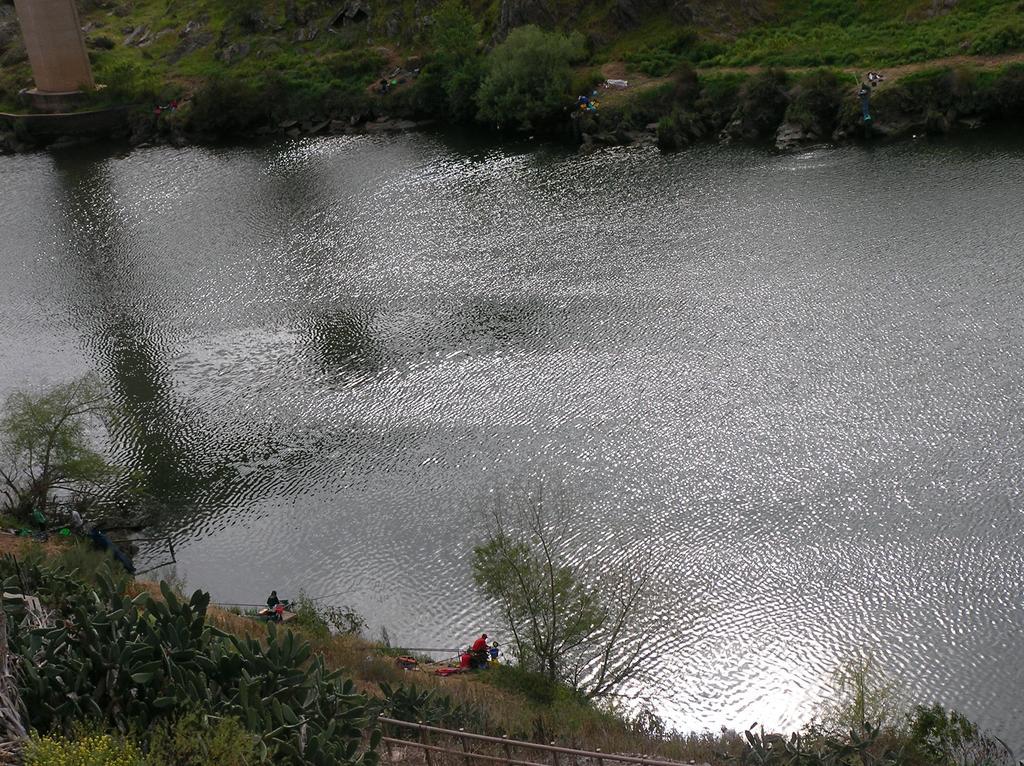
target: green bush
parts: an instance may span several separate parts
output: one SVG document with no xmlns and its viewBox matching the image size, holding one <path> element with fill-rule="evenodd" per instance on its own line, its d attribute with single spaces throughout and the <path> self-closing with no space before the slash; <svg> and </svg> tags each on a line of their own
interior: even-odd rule
<svg viewBox="0 0 1024 766">
<path fill-rule="evenodd" d="M 992 29 L 987 30 L 973 42 L 970 48 L 971 53 L 977 55 L 994 55 L 1024 49 L 1024 20 L 1016 19 L 1010 19 Z"/>
<path fill-rule="evenodd" d="M 216 140 L 235 136 L 252 131 L 255 127 L 268 123 L 270 116 L 270 105 L 276 103 L 268 94 L 257 89 L 251 81 L 239 77 L 215 76 L 203 84 L 194 94 L 186 126 L 189 132 L 201 138 Z"/>
<path fill-rule="evenodd" d="M 909 726 L 909 740 L 906 747 L 906 755 L 909 762 L 927 763 L 931 766 L 994 766 L 1009 765 L 1013 763 L 1011 754 L 1004 744 L 994 737 L 980 730 L 978 726 L 957 711 L 947 711 L 940 705 L 936 704 L 931 707 L 917 706 L 912 715 Z"/>
<path fill-rule="evenodd" d="M 681 148 L 683 142 L 677 128 L 677 116 L 674 114 L 664 116 L 658 120 L 656 129 L 657 143 L 660 149 L 671 151 Z"/>
<path fill-rule="evenodd" d="M 1024 115 L 1024 65 L 1017 64 L 1007 67 L 998 75 L 991 85 L 989 93 L 990 108 L 994 111 L 1007 116 Z"/>
<path fill-rule="evenodd" d="M 965 68 L 943 68 L 917 72 L 903 78 L 874 95 L 872 112 L 878 120 L 901 119 L 921 124 L 940 131 L 945 129 L 947 116 L 985 112 L 992 97 L 980 83 L 977 71 Z"/>
<path fill-rule="evenodd" d="M 206 766 L 213 764 L 220 766 L 247 766 L 263 761 L 258 737 L 247 731 L 238 719 L 231 717 L 213 718 L 197 711 L 191 711 L 175 719 L 162 721 L 146 734 L 148 744 L 145 762 L 147 766 Z"/>
<path fill-rule="evenodd" d="M 832 71 L 820 70 L 802 77 L 790 92 L 790 101 L 785 113 L 784 121 L 798 124 L 820 137 L 825 138 L 830 137 L 835 128 L 842 100 L 844 89 L 837 75 Z"/>
<path fill-rule="evenodd" d="M 694 107 L 695 112 L 699 114 L 711 132 L 716 133 L 724 127 L 736 110 L 739 100 L 740 92 L 746 79 L 746 75 L 732 74 L 700 77 L 700 93 Z"/>
<path fill-rule="evenodd" d="M 433 83 L 434 91 L 430 100 L 422 102 L 426 111 L 443 117 L 452 122 L 464 122 L 472 120 L 477 110 L 476 99 L 483 73 L 483 62 L 478 51 L 479 29 L 472 14 L 460 0 L 445 0 L 434 13 L 430 37 L 432 56 L 423 73 L 428 87 Z"/>
<path fill-rule="evenodd" d="M 570 87 L 570 94 L 591 94 L 605 79 L 599 67 L 587 67 L 574 70 Z"/>
<path fill-rule="evenodd" d="M 672 85 L 672 105 L 688 107 L 692 106 L 698 97 L 701 89 L 699 79 L 695 69 L 687 62 L 680 62 L 673 70 L 671 79 Z"/>
<path fill-rule="evenodd" d="M 161 602 L 144 593 L 130 600 L 119 586 L 103 576 L 95 591 L 82 582 L 51 584 L 59 575 L 39 569 L 13 571 L 13 563 L 0 562 L 6 575 L 5 590 L 17 591 L 33 582 L 36 595 L 60 610 L 61 618 L 56 626 L 32 630 L 24 626 L 25 606 L 20 600 L 5 601 L 11 653 L 20 658 L 18 680 L 28 725 L 43 733 L 71 731 L 75 723 L 89 718 L 119 731 L 158 732 L 161 725 L 196 711 L 208 717 L 235 717 L 277 764 L 376 766 L 379 731 L 365 744 L 362 731 L 368 722 L 365 696 L 355 694 L 353 684 L 326 670 L 322 656 L 313 654 L 309 643 L 270 624 L 266 642 L 226 635 L 205 623 L 209 596 L 197 590 L 187 602 L 177 597 L 166 583 L 161 583 Z M 218 741 L 237 742 L 237 738 L 227 730 Z"/>
<path fill-rule="evenodd" d="M 569 691 L 540 673 L 532 672 L 514 665 L 498 665 L 487 669 L 486 673 L 481 676 L 486 682 L 503 689 L 522 695 L 535 704 L 542 705 L 552 705 L 560 695 L 568 695 Z"/>
<path fill-rule="evenodd" d="M 750 78 L 741 88 L 735 118 L 739 123 L 739 131 L 741 136 L 748 139 L 764 138 L 773 134 L 783 120 L 788 106 L 787 81 L 787 74 L 780 70 L 769 69 Z"/>
<path fill-rule="evenodd" d="M 582 38 L 577 34 L 567 37 L 558 33 L 546 32 L 535 26 L 529 25 L 513 29 L 506 40 L 495 48 L 488 57 L 487 69 L 478 93 L 478 117 L 481 121 L 525 131 L 545 126 L 558 117 L 568 104 L 572 79 L 570 64 L 580 56 L 582 51 Z"/>
<path fill-rule="evenodd" d="M 642 73 L 654 77 L 661 77 L 668 74 L 675 66 L 679 60 L 679 55 L 663 48 L 651 48 L 646 46 L 628 55 L 626 61 Z"/>
<path fill-rule="evenodd" d="M 642 73 L 657 77 L 668 75 L 683 61 L 694 64 L 708 62 L 725 51 L 725 47 L 719 43 L 701 38 L 698 32 L 688 27 L 678 28 L 669 28 L 672 30 L 662 39 L 642 46 L 625 54 L 624 59 Z"/>
<path fill-rule="evenodd" d="M 375 49 L 359 48 L 334 54 L 326 60 L 326 66 L 332 78 L 359 87 L 365 87 L 373 82 L 387 64 L 387 60 L 381 52 Z"/>
<path fill-rule="evenodd" d="M 412 722 L 422 722 L 449 728 L 468 728 L 479 732 L 489 730 L 491 725 L 485 712 L 476 707 L 454 702 L 450 696 L 442 693 L 435 689 L 420 689 L 414 684 L 406 686 L 405 684 L 392 685 L 386 682 L 380 682 L 383 698 L 370 703 L 375 712 L 394 719 Z"/>
<path fill-rule="evenodd" d="M 320 604 L 306 596 L 304 592 L 300 593 L 292 607 L 296 615 L 295 624 L 309 634 L 318 639 L 325 639 L 334 633 L 349 635 L 359 635 L 366 626 L 365 620 L 360 614 L 350 607 L 327 605 Z"/>
</svg>

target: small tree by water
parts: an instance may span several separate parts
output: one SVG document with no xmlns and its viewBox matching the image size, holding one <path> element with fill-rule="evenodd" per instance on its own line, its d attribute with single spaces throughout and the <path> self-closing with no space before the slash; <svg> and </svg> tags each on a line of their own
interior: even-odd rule
<svg viewBox="0 0 1024 766">
<path fill-rule="evenodd" d="M 547 123 L 568 105 L 572 77 L 571 63 L 581 56 L 583 48 L 582 38 L 578 33 L 568 36 L 553 32 L 546 32 L 535 26 L 529 25 L 513 29 L 506 40 L 495 48 L 488 56 L 486 72 L 477 95 L 478 116 L 481 121 L 522 130 L 528 130 Z"/>
<path fill-rule="evenodd" d="M 567 684 L 590 699 L 609 695 L 626 680 L 635 678 L 650 661 L 649 653 L 634 627 L 651 576 L 642 567 L 634 568 L 634 574 L 602 584 L 594 572 L 571 562 L 572 536 L 568 521 L 569 504 L 565 492 L 540 485 L 496 496 L 487 516 L 487 539 L 474 549 L 473 572 L 476 585 L 498 607 L 520 665 L 553 681 Z"/>
<path fill-rule="evenodd" d="M 101 453 L 94 449 L 90 437 L 91 429 L 106 431 L 111 421 L 112 410 L 105 387 L 95 375 L 88 375 L 67 383 L 56 385 L 41 392 L 17 391 L 8 396 L 0 423 L 0 488 L 7 510 L 24 517 L 35 509 L 45 513 L 53 492 L 60 490 L 89 495 L 112 475 L 113 469 Z"/>
</svg>

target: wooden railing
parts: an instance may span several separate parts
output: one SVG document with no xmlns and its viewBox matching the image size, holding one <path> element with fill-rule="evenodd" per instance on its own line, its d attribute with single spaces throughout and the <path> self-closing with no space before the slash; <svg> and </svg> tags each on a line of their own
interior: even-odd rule
<svg viewBox="0 0 1024 766">
<path fill-rule="evenodd" d="M 393 719 L 381 716 L 379 720 L 382 727 L 382 742 L 385 746 L 389 761 L 394 762 L 393 748 L 398 745 L 423 751 L 427 766 L 473 766 L 474 761 L 485 766 L 496 764 L 509 766 L 605 766 L 605 762 L 631 764 L 643 766 L 680 766 L 677 762 L 662 761 L 649 758 L 604 753 L 599 750 L 589 751 L 512 739 L 482 735 Z M 408 739 L 392 736 L 400 731 L 412 734 Z"/>
</svg>

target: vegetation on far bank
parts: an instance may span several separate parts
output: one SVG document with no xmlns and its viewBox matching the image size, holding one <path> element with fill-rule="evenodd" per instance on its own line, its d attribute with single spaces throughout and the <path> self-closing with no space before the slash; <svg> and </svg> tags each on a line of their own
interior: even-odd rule
<svg viewBox="0 0 1024 766">
<path fill-rule="evenodd" d="M 574 99 L 604 79 L 601 68 L 611 64 L 634 84 L 574 130 L 610 140 L 663 120 L 663 147 L 722 135 L 741 140 L 764 140 L 786 121 L 799 125 L 808 139 L 844 138 L 858 129 L 857 78 L 869 69 L 911 65 L 926 69 L 898 73 L 879 89 L 875 112 L 896 133 L 910 125 L 946 132 L 961 119 L 1016 120 L 1024 109 L 1021 67 L 1013 58 L 1024 51 L 1024 6 L 1017 0 L 864 0 L 860 1 L 724 0 L 695 4 L 622 0 L 599 6 L 575 0 L 527 3 L 448 0 L 412 5 L 391 0 L 173 0 L 85 0 L 81 14 L 99 89 L 88 105 L 139 104 L 132 128 L 135 140 L 223 140 L 297 121 L 307 125 L 364 120 L 382 115 L 514 130 L 569 133 Z M 13 15 L 0 16 L 0 109 L 20 109 L 17 92 L 32 81 Z M 758 88 L 785 92 L 755 116 L 737 110 Z M 785 78 L 770 86 L 738 67 L 777 67 Z M 696 68 L 699 88 L 683 93 L 672 74 Z M 805 87 L 806 70 L 822 68 L 835 80 Z M 927 62 L 952 56 L 967 57 L 955 67 L 926 68 Z M 951 71 L 955 89 L 922 83 L 920 77 L 946 77 Z M 1008 56 L 1004 66 L 993 68 L 981 57 Z M 153 108 L 174 101 L 183 106 L 154 115 Z M 647 87 L 648 78 L 666 78 L 670 81 Z"/>
</svg>

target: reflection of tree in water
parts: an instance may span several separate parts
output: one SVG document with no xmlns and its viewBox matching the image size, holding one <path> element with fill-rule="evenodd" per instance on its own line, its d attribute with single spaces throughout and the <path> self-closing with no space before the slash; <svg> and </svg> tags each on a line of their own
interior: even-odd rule
<svg viewBox="0 0 1024 766">
<path fill-rule="evenodd" d="M 342 372 L 377 372 L 385 362 L 382 346 L 374 340 L 370 325 L 375 316 L 367 306 L 346 308 L 333 308 L 311 314 L 300 329 L 303 344 L 319 369 L 328 375 Z"/>
<path fill-rule="evenodd" d="M 301 342 L 318 369 L 327 375 L 375 373 L 397 363 L 414 362 L 428 355 L 445 354 L 457 349 L 487 353 L 510 347 L 535 350 L 548 336 L 548 328 L 551 323 L 541 302 L 535 299 L 491 298 L 481 296 L 453 307 L 427 302 L 415 307 L 405 306 L 394 315 L 383 307 L 376 309 L 365 304 L 314 311 L 300 326 Z"/>
<path fill-rule="evenodd" d="M 428 302 L 415 307 L 404 306 L 400 312 L 401 321 L 390 321 L 396 318 L 385 308 L 375 309 L 367 305 L 355 305 L 312 312 L 300 327 L 301 341 L 317 368 L 328 375 L 343 374 L 375 373 L 397 362 L 414 362 L 430 354 L 445 354 L 456 349 L 485 353 L 509 347 L 536 348 L 545 334 L 545 311 L 540 301 L 531 299 L 489 298 L 482 297 L 451 307 Z"/>
<path fill-rule="evenodd" d="M 540 300 L 532 298 L 503 296 L 496 298 L 482 296 L 460 306 L 453 315 L 449 333 L 456 342 L 468 342 L 472 345 L 494 348 L 517 347 L 528 349 L 535 349 L 543 338 L 546 323 L 545 310 Z"/>
<path fill-rule="evenodd" d="M 122 217 L 104 161 L 87 157 L 55 155 L 58 196 L 52 216 L 61 223 L 64 252 L 58 267 L 63 274 L 54 281 L 63 284 L 63 297 L 88 349 L 106 379 L 122 414 L 119 448 L 127 452 L 127 462 L 147 494 L 176 509 L 217 502 L 233 495 L 234 464 L 245 459 L 241 445 L 226 442 L 211 430 L 205 414 L 173 394 L 173 375 L 166 362 L 172 338 L 162 335 L 158 326 L 147 317 L 146 295 L 150 293 L 136 265 L 146 259 L 139 252 L 140 240 L 132 236 L 133 222 Z"/>
</svg>

